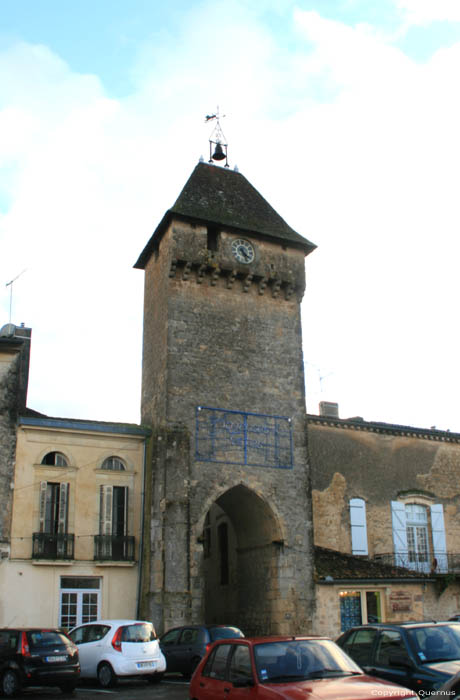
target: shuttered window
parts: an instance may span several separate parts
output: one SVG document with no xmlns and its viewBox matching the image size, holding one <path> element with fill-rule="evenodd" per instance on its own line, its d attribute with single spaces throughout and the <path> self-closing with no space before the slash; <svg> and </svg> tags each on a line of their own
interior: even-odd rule
<svg viewBox="0 0 460 700">
<path fill-rule="evenodd" d="M 366 505 L 364 500 L 359 498 L 355 498 L 350 500 L 349 504 L 350 510 L 351 537 L 352 543 L 352 553 L 355 555 L 368 555 L 367 525 L 366 520 Z"/>
</svg>

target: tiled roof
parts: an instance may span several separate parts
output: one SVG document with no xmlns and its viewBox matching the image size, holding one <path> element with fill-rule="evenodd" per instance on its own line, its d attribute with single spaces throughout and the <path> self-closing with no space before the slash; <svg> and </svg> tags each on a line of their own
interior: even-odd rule
<svg viewBox="0 0 460 700">
<path fill-rule="evenodd" d="M 135 268 L 144 268 L 156 243 L 161 237 L 172 216 L 177 216 L 203 223 L 218 225 L 272 239 L 286 245 L 302 249 L 308 255 L 316 246 L 291 228 L 241 173 L 211 164 L 198 163 L 172 208 L 168 210 L 135 264 Z"/>
<path fill-rule="evenodd" d="M 316 581 L 328 582 L 352 580 L 354 581 L 376 579 L 425 579 L 429 576 L 405 568 L 389 565 L 364 557 L 360 557 L 321 547 L 315 546 L 314 550 Z"/>
<path fill-rule="evenodd" d="M 408 437 L 414 437 L 427 440 L 456 443 L 460 443 L 460 434 L 446 430 L 431 429 L 382 422 L 366 421 L 359 417 L 346 419 L 328 416 L 324 416 L 313 414 L 307 414 L 307 422 L 313 424 L 317 424 L 349 430 L 401 435 Z"/>
</svg>

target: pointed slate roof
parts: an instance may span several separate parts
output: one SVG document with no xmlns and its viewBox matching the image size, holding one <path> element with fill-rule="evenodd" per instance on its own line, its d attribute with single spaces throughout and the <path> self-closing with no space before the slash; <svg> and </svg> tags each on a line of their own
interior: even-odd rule
<svg viewBox="0 0 460 700">
<path fill-rule="evenodd" d="M 228 228 L 253 234 L 261 238 L 268 238 L 288 246 L 302 249 L 307 256 L 316 246 L 291 228 L 241 173 L 211 164 L 198 163 L 172 208 L 168 210 L 138 259 L 134 267 L 143 269 L 156 245 L 164 232 L 173 216 L 206 224 L 220 225 Z"/>
</svg>

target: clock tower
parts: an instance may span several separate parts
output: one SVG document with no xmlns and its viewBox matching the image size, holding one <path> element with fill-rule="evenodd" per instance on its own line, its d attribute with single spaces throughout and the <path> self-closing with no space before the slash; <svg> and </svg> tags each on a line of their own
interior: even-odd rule
<svg viewBox="0 0 460 700">
<path fill-rule="evenodd" d="M 174 205 L 165 214 L 134 266 L 145 270 L 142 396 L 142 422 L 153 427 L 147 468 L 141 614 L 155 621 L 159 631 L 178 625 L 201 622 L 235 624 L 248 634 L 288 634 L 309 633 L 313 598 L 312 522 L 300 308 L 305 285 L 304 258 L 316 247 L 289 226 L 241 173 L 214 164 L 198 163 Z"/>
</svg>

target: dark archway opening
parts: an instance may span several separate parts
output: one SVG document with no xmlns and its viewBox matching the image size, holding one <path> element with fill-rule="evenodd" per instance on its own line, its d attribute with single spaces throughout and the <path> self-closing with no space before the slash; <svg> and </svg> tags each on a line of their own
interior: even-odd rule
<svg viewBox="0 0 460 700">
<path fill-rule="evenodd" d="M 227 491 L 217 499 L 208 512 L 205 521 L 203 534 L 204 550 L 204 610 L 206 623 L 231 624 L 238 626 L 248 635 L 269 634 L 276 628 L 273 617 L 279 595 L 279 568 L 283 545 L 280 528 L 272 510 L 264 500 L 245 486 L 239 485 Z"/>
</svg>

